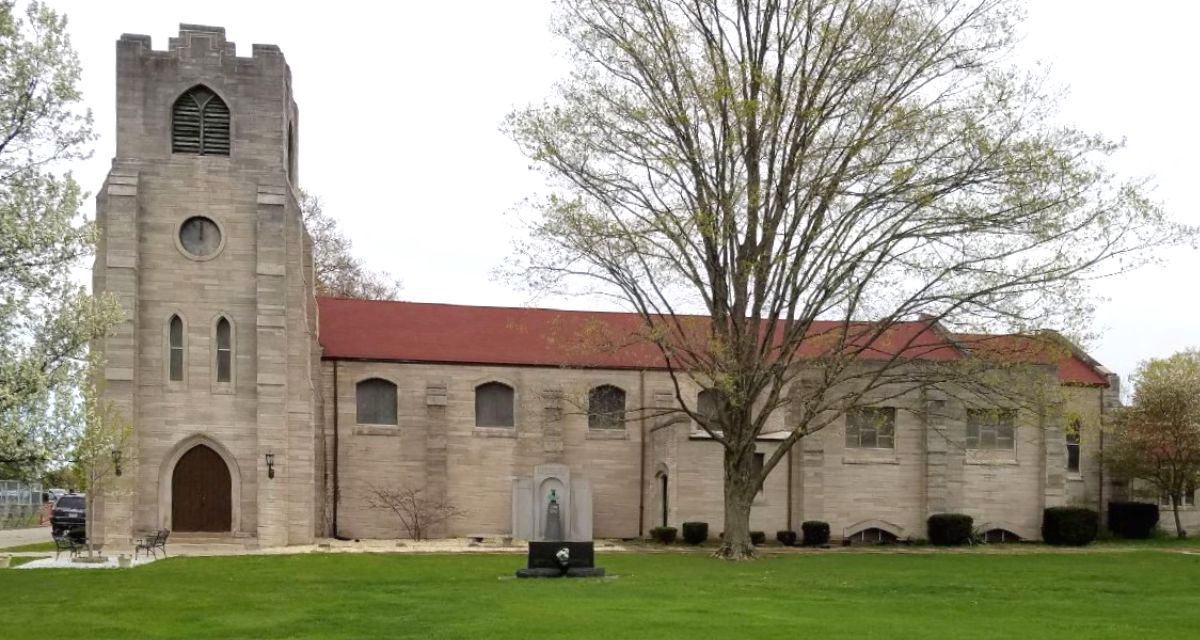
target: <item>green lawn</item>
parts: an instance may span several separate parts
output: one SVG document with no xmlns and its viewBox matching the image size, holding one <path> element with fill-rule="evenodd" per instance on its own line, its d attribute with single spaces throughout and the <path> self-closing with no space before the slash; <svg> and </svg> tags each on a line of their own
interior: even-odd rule
<svg viewBox="0 0 1200 640">
<path fill-rule="evenodd" d="M 604 638 L 789 638 L 972 638 L 1200 638 L 1200 555 L 1149 550 L 1122 552 L 1052 553 L 800 553 L 735 564 L 712 560 L 698 554 L 604 554 L 597 560 L 615 577 L 599 580 L 517 580 L 510 577 L 524 558 L 513 555 L 318 555 L 173 558 L 132 570 L 0 570 L 5 637 L 49 638 L 65 634 L 90 638 Z"/>
<path fill-rule="evenodd" d="M 35 543 L 24 545 L 14 546 L 0 549 L 0 553 L 7 552 L 28 552 L 55 551 L 56 547 L 53 541 L 48 541 L 46 542 Z"/>
</svg>

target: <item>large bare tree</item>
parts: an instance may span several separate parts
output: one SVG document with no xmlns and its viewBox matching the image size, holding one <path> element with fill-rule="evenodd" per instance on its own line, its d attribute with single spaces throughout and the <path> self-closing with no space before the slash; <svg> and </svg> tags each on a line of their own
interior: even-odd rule
<svg viewBox="0 0 1200 640">
<path fill-rule="evenodd" d="M 1134 182 L 1118 182 L 1102 165 L 1117 143 L 1058 124 L 1042 78 L 1008 67 L 1020 11 L 1008 0 L 559 0 L 554 28 L 568 43 L 574 69 L 549 102 L 511 113 L 506 130 L 549 179 L 553 191 L 530 211 L 530 238 L 518 245 L 520 278 L 539 290 L 609 295 L 642 318 L 643 337 L 657 346 L 671 374 L 681 417 L 693 420 L 724 448 L 725 534 L 719 556 L 752 557 L 748 520 L 754 494 L 789 448 L 880 388 L 925 389 L 952 369 L 919 366 L 936 360 L 930 336 L 940 330 L 1076 328 L 1088 317 L 1088 279 L 1128 269 L 1146 258 L 1146 249 L 1192 233 L 1170 223 Z M 755 473 L 754 446 L 773 412 L 789 405 L 788 436 Z M 700 408 L 687 387 L 713 389 L 718 400 Z M 929 331 L 907 331 L 901 322 L 921 318 Z"/>
<path fill-rule="evenodd" d="M 313 242 L 313 261 L 316 292 L 320 295 L 338 297 L 381 300 L 393 300 L 398 298 L 402 285 L 401 281 L 384 272 L 369 269 L 362 260 L 354 255 L 351 241 L 339 228 L 336 219 L 325 212 L 321 198 L 302 192 L 300 205 L 305 225 Z"/>
<path fill-rule="evenodd" d="M 1151 487 L 1153 500 L 1167 496 L 1172 507 L 1177 535 L 1182 538 L 1187 533 L 1182 527 L 1179 510 L 1186 496 L 1193 496 L 1200 486 L 1200 351 L 1192 350 L 1178 353 L 1163 359 L 1152 359 L 1142 363 L 1134 376 L 1135 389 L 1132 405 L 1115 413 L 1116 442 L 1107 455 L 1106 462 L 1121 478 L 1143 482 Z"/>
</svg>

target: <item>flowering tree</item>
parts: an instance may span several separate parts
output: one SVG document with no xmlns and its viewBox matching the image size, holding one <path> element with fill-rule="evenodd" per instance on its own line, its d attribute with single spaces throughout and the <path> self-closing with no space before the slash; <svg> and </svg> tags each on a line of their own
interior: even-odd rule
<svg viewBox="0 0 1200 640">
<path fill-rule="evenodd" d="M 1200 485 L 1200 350 L 1187 350 L 1163 359 L 1154 359 L 1141 363 L 1134 377 L 1135 391 L 1132 406 L 1119 410 L 1114 418 L 1117 435 L 1116 445 L 1107 453 L 1107 462 L 1114 472 L 1127 479 L 1145 481 L 1152 489 L 1154 498 L 1168 497 L 1172 506 L 1177 534 L 1181 538 L 1187 535 L 1181 524 L 1179 510 L 1185 496 L 1193 494 Z"/>
<path fill-rule="evenodd" d="M 68 449 L 79 426 L 69 423 L 75 398 L 86 374 L 85 355 L 88 342 L 104 334 L 120 320 L 120 311 L 111 295 L 94 298 L 70 274 L 95 247 L 94 227 L 78 214 L 84 195 L 70 174 L 61 172 L 62 163 L 88 156 L 87 146 L 93 139 L 90 113 L 82 109 L 77 84 L 80 73 L 79 62 L 66 33 L 66 19 L 41 3 L 30 1 L 22 15 L 11 1 L 0 0 L 0 475 L 33 476 Z"/>
</svg>

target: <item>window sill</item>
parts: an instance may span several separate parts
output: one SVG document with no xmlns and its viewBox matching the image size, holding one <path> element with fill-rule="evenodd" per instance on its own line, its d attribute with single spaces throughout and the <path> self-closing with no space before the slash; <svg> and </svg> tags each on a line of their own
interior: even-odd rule
<svg viewBox="0 0 1200 640">
<path fill-rule="evenodd" d="M 1019 462 L 1015 459 L 973 459 L 967 458 L 963 464 L 979 466 L 1019 466 Z"/>
<path fill-rule="evenodd" d="M 376 436 L 396 436 L 400 435 L 400 428 L 395 425 L 380 425 L 360 424 L 353 427 L 353 435 Z"/>
<path fill-rule="evenodd" d="M 1081 473 L 1075 472 L 1068 472 L 1066 477 L 1067 481 L 1072 482 L 1083 482 L 1083 477 Z"/>
<path fill-rule="evenodd" d="M 515 439 L 517 435 L 516 427 L 483 427 L 477 426 L 473 428 L 473 436 L 477 437 L 492 438 L 511 438 Z"/>
<path fill-rule="evenodd" d="M 628 440 L 629 436 L 628 431 L 624 429 L 589 429 L 584 437 L 588 440 Z"/>
<path fill-rule="evenodd" d="M 235 395 L 235 389 L 231 383 L 216 383 L 212 385 L 211 393 L 215 395 Z"/>
<path fill-rule="evenodd" d="M 847 456 L 842 459 L 843 464 L 861 465 L 864 464 L 880 464 L 899 465 L 899 459 L 893 456 L 883 457 L 853 457 Z"/>
</svg>

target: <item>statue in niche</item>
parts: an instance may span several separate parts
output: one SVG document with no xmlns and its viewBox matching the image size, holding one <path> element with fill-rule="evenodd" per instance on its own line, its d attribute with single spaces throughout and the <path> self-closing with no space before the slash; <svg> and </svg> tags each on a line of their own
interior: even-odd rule
<svg viewBox="0 0 1200 640">
<path fill-rule="evenodd" d="M 550 541 L 556 541 L 563 540 L 563 530 L 560 509 L 557 498 L 556 490 L 552 489 L 550 493 L 546 514 L 544 530 L 544 539 Z"/>
</svg>

